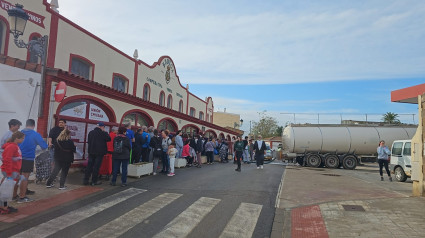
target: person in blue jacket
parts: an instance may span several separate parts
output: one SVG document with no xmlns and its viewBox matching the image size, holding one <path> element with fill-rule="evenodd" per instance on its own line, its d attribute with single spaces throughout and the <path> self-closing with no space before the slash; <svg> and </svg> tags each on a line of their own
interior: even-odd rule
<svg viewBox="0 0 425 238">
<path fill-rule="evenodd" d="M 39 146 L 44 150 L 48 148 L 47 144 L 39 133 L 34 130 L 35 126 L 35 121 L 32 119 L 28 119 L 26 122 L 26 128 L 21 131 L 26 135 L 24 141 L 19 145 L 22 155 L 22 162 L 21 173 L 24 177 L 23 181 L 21 181 L 20 186 L 19 199 L 16 201 L 19 203 L 29 202 L 34 201 L 26 196 L 28 194 L 34 194 L 34 192 L 28 189 L 28 179 L 31 172 L 33 172 L 35 155 L 36 147 Z"/>
<path fill-rule="evenodd" d="M 387 146 L 385 146 L 385 141 L 383 140 L 381 140 L 377 149 L 378 156 L 379 170 L 381 178 L 381 181 L 384 181 L 383 172 L 383 168 L 384 166 L 390 182 L 392 179 L 388 166 L 389 158 L 390 155 L 391 157 L 391 153 Z"/>
</svg>

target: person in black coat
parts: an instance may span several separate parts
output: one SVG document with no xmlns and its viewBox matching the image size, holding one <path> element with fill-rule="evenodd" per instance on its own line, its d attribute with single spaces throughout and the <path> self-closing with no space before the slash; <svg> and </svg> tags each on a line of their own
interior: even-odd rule
<svg viewBox="0 0 425 238">
<path fill-rule="evenodd" d="M 201 136 L 200 135 L 196 135 L 197 140 L 196 142 L 195 151 L 197 155 L 197 165 L 198 163 L 197 167 L 200 168 L 201 168 L 202 163 L 201 160 L 201 154 L 203 150 L 204 146 L 204 144 Z"/>
<path fill-rule="evenodd" d="M 267 148 L 265 143 L 262 139 L 262 137 L 263 136 L 259 135 L 257 136 L 257 140 L 255 141 L 253 149 L 255 153 L 256 162 L 257 166 L 257 169 L 263 169 L 264 159 L 264 155 Z"/>
<path fill-rule="evenodd" d="M 89 156 L 88 163 L 85 173 L 83 184 L 88 186 L 90 177 L 92 180 L 91 185 L 99 185 L 102 183 L 98 179 L 98 173 L 104 156 L 107 152 L 107 142 L 111 140 L 110 136 L 105 130 L 105 125 L 103 122 L 99 122 L 96 128 L 89 132 L 88 137 L 88 152 Z"/>
<path fill-rule="evenodd" d="M 125 127 L 121 127 L 118 129 L 118 133 L 113 142 L 114 150 L 112 154 L 112 160 L 113 166 L 112 179 L 109 185 L 116 186 L 117 175 L 121 167 L 122 172 L 121 175 L 121 186 L 123 187 L 127 186 L 127 177 L 128 167 L 130 155 L 131 146 L 129 138 L 125 135 L 127 130 Z"/>
<path fill-rule="evenodd" d="M 54 153 L 54 168 L 48 180 L 47 179 L 46 187 L 49 188 L 53 187 L 53 181 L 61 170 L 61 175 L 59 183 L 60 183 L 59 189 L 62 190 L 66 189 L 65 182 L 69 169 L 71 165 L 74 160 L 74 154 L 76 151 L 76 147 L 71 139 L 71 133 L 68 129 L 64 129 L 57 138 L 55 145 L 56 145 Z"/>
</svg>

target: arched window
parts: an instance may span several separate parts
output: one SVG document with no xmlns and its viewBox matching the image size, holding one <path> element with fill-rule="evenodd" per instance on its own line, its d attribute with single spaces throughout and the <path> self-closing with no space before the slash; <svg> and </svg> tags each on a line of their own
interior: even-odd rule
<svg viewBox="0 0 425 238">
<path fill-rule="evenodd" d="M 116 90 L 121 92 L 128 93 L 128 87 L 129 81 L 125 76 L 115 73 L 113 75 L 112 85 L 113 83 L 112 87 Z"/>
<path fill-rule="evenodd" d="M 128 124 L 132 124 L 130 125 L 134 128 L 138 128 L 144 126 L 148 126 L 148 127 L 153 125 L 150 118 L 148 116 L 138 112 L 132 112 L 127 114 L 123 117 L 122 122 L 123 125 Z"/>
<path fill-rule="evenodd" d="M 181 129 L 183 133 L 183 134 L 187 134 L 188 135 L 193 136 L 199 133 L 199 128 L 197 126 L 193 125 L 187 125 L 185 126 Z"/>
<path fill-rule="evenodd" d="M 167 108 L 172 109 L 172 97 L 170 94 L 167 99 Z"/>
<path fill-rule="evenodd" d="M 148 101 L 150 101 L 150 88 L 149 84 L 145 84 L 143 88 L 143 100 Z"/>
<path fill-rule="evenodd" d="M 169 119 L 164 119 L 160 121 L 158 125 L 158 130 L 164 130 L 168 129 L 171 132 L 175 132 L 177 131 L 177 127 L 176 123 Z"/>
<path fill-rule="evenodd" d="M 163 91 L 160 93 L 159 102 L 160 107 L 161 106 L 165 106 L 165 93 Z"/>
<path fill-rule="evenodd" d="M 199 118 L 200 120 L 204 120 L 204 113 L 203 112 L 199 112 Z"/>
<path fill-rule="evenodd" d="M 183 113 L 183 100 L 180 100 L 179 105 L 179 112 Z"/>
<path fill-rule="evenodd" d="M 41 61 L 41 60 L 36 54 L 36 52 L 32 51 L 29 48 L 28 52 L 27 61 L 31 63 L 40 63 Z M 30 36 L 29 41 L 36 40 L 40 39 L 41 35 L 37 33 L 32 33 Z"/>
<path fill-rule="evenodd" d="M 94 70 L 94 64 L 88 60 L 81 56 L 71 54 L 70 59 L 70 68 L 69 70 L 71 73 L 90 80 L 93 80 Z"/>
<path fill-rule="evenodd" d="M 191 107 L 190 110 L 190 114 L 189 115 L 193 117 L 195 117 L 196 113 L 196 112 L 195 108 Z"/>
<path fill-rule="evenodd" d="M 213 131 L 209 130 L 207 130 L 204 135 L 205 137 L 210 138 L 210 137 L 217 138 L 217 134 Z"/>
</svg>

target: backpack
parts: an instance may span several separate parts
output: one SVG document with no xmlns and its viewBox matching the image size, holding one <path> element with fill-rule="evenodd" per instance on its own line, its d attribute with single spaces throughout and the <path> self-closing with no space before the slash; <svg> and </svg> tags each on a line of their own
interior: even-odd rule
<svg viewBox="0 0 425 238">
<path fill-rule="evenodd" d="M 114 140 L 114 145 L 113 143 L 114 151 L 112 152 L 117 153 L 122 153 L 123 151 L 123 140 L 116 139 L 118 140 Z"/>
</svg>

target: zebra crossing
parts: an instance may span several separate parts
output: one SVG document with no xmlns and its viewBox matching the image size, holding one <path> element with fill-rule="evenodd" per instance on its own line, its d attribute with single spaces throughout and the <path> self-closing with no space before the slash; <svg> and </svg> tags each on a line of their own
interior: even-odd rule
<svg viewBox="0 0 425 238">
<path fill-rule="evenodd" d="M 147 191 L 142 189 L 132 188 L 124 190 L 45 222 L 17 234 L 11 237 L 45 237 L 49 236 L 56 237 L 58 232 L 75 225 L 78 230 L 78 223 L 101 213 L 103 210 L 117 206 Z M 173 193 L 163 193 L 121 214 L 117 214 L 117 217 L 97 227 L 91 227 L 87 234 L 74 236 L 77 237 L 93 238 L 100 237 L 126 237 L 125 233 L 138 226 L 144 224 L 149 218 L 157 213 L 183 196 L 183 194 Z M 203 220 L 213 209 L 220 206 L 221 199 L 205 197 L 200 197 L 179 214 L 166 224 L 162 224 L 160 231 L 153 236 L 154 238 L 187 237 Z M 221 233 L 219 238 L 248 237 L 252 237 L 263 206 L 259 204 L 247 203 L 242 202 L 233 214 Z"/>
</svg>

